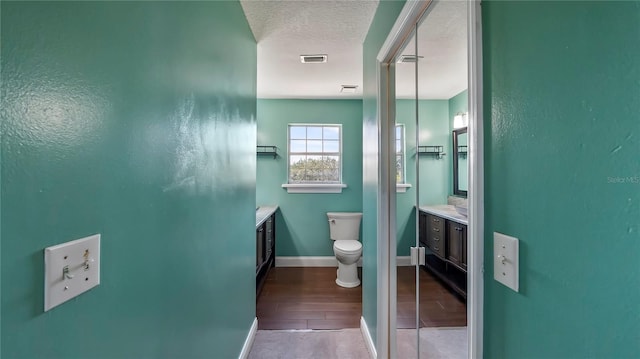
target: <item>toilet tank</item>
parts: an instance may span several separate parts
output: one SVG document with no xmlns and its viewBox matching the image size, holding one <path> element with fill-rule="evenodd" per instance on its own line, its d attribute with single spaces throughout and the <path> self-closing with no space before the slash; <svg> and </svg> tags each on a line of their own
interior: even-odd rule
<svg viewBox="0 0 640 359">
<path fill-rule="evenodd" d="M 328 212 L 327 215 L 329 223 L 330 233 L 330 240 L 359 240 L 359 232 L 362 213 L 358 212 Z"/>
</svg>

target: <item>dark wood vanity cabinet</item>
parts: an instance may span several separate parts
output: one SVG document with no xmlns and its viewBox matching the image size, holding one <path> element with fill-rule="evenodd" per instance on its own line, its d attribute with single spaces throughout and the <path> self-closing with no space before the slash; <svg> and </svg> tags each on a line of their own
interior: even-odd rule
<svg viewBox="0 0 640 359">
<path fill-rule="evenodd" d="M 256 231 L 256 251 L 257 249 L 256 256 L 256 271 L 260 271 L 259 270 L 264 261 L 264 251 L 263 247 L 264 243 L 264 230 L 263 226 L 260 226 Z"/>
<path fill-rule="evenodd" d="M 427 241 L 426 245 L 434 252 L 443 257 L 445 256 L 445 220 L 439 217 L 427 213 Z"/>
<path fill-rule="evenodd" d="M 419 237 L 420 241 L 425 247 L 425 267 L 463 297 L 466 298 L 467 284 L 467 226 L 463 224 L 428 213 L 420 212 L 419 221 Z"/>
<path fill-rule="evenodd" d="M 270 269 L 275 266 L 275 213 L 273 213 L 261 224 L 256 227 L 256 290 L 258 296 Z"/>
<path fill-rule="evenodd" d="M 453 221 L 447 220 L 447 231 L 448 235 L 447 240 L 447 254 L 446 258 L 454 264 L 458 265 L 466 270 L 466 256 L 467 226 Z"/>
<path fill-rule="evenodd" d="M 427 219 L 427 214 L 423 212 L 419 212 L 419 229 L 418 227 L 419 233 L 419 240 L 422 246 L 428 247 L 427 246 L 427 226 L 428 222 Z"/>
</svg>

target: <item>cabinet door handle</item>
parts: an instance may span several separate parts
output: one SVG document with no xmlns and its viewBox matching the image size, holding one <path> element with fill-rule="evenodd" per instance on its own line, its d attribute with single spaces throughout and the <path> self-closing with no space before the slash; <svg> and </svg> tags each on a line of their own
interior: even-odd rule
<svg viewBox="0 0 640 359">
<path fill-rule="evenodd" d="M 462 231 L 462 228 L 460 227 L 455 227 L 455 230 L 458 231 Z"/>
<path fill-rule="evenodd" d="M 433 231 L 438 232 L 440 231 L 440 229 L 433 227 L 435 228 L 432 228 Z"/>
<path fill-rule="evenodd" d="M 433 219 L 433 222 L 438 223 L 441 221 L 438 219 Z"/>
<path fill-rule="evenodd" d="M 440 241 L 440 238 L 436 237 L 434 237 L 434 241 Z"/>
</svg>

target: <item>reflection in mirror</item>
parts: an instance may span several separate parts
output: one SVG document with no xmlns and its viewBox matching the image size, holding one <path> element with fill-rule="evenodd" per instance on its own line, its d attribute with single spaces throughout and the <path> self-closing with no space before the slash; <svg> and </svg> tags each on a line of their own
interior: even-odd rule
<svg viewBox="0 0 640 359">
<path fill-rule="evenodd" d="M 397 183 L 415 186 L 405 192 L 398 188 L 396 199 L 396 230 L 397 254 L 398 258 L 407 258 L 410 254 L 410 248 L 417 246 L 416 233 L 417 174 L 416 167 L 416 138 L 417 134 L 416 130 L 418 105 L 416 94 L 416 74 L 417 64 L 415 36 L 411 36 L 403 46 L 394 62 L 396 73 L 395 79 L 396 95 L 395 107 L 396 129 L 396 155 Z M 415 279 L 415 267 L 407 266 L 407 263 L 397 263 L 397 295 L 396 300 L 397 306 L 396 319 L 398 347 L 408 346 L 415 347 L 418 343 Z M 415 357 L 415 351 L 411 353 L 407 352 L 398 353 L 397 357 Z"/>
<path fill-rule="evenodd" d="M 453 194 L 466 197 L 468 189 L 468 163 L 467 159 L 468 145 L 467 127 L 455 130 L 452 133 L 454 153 L 452 157 L 453 161 Z"/>
<path fill-rule="evenodd" d="M 396 124 L 395 129 L 395 141 L 396 163 L 396 184 L 406 184 L 405 177 L 405 166 L 406 168 L 405 159 L 405 139 L 404 124 Z"/>
<path fill-rule="evenodd" d="M 396 125 L 402 125 L 400 129 L 396 128 L 396 178 L 398 183 L 412 184 L 411 190 L 396 196 L 397 274 L 397 353 L 398 358 L 424 358 L 442 356 L 445 352 L 447 357 L 466 357 L 467 347 L 466 318 L 466 241 L 466 225 L 429 214 L 430 207 L 455 211 L 449 200 L 453 194 L 453 178 L 452 157 L 458 156 L 452 145 L 451 133 L 456 126 L 454 116 L 468 112 L 467 75 L 467 1 L 432 1 L 413 33 L 401 47 L 392 65 L 395 69 L 395 109 Z M 409 267 L 410 246 L 425 248 L 427 262 L 423 265 Z M 428 146 L 441 150 L 417 156 L 418 147 Z M 446 233 L 452 233 L 452 241 L 448 242 Z"/>
<path fill-rule="evenodd" d="M 394 357 L 403 358 L 415 358 L 419 342 L 419 331 L 420 321 L 418 315 L 416 283 L 420 274 L 415 265 L 411 267 L 407 259 L 410 255 L 410 248 L 419 246 L 417 235 L 417 208 L 419 191 L 419 164 L 417 153 L 418 123 L 420 109 L 416 91 L 417 85 L 417 69 L 418 63 L 421 59 L 417 54 L 415 27 L 413 33 L 396 56 L 394 64 L 396 70 L 395 77 L 396 99 L 395 103 L 396 131 L 396 163 L 404 169 L 404 173 L 398 172 L 397 178 L 399 182 L 414 186 L 405 192 L 398 189 L 396 199 L 397 269 L 396 267 L 397 289 L 396 303 L 397 351 Z"/>
</svg>

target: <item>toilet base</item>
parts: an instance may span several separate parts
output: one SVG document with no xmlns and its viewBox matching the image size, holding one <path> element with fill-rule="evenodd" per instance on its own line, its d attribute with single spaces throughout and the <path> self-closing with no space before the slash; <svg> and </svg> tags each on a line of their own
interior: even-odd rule
<svg viewBox="0 0 640 359">
<path fill-rule="evenodd" d="M 348 288 L 352 288 L 357 287 L 361 284 L 361 282 L 358 277 L 357 272 L 357 266 L 355 263 L 350 265 L 345 265 L 339 264 L 337 272 L 336 284 L 342 287 Z"/>
<path fill-rule="evenodd" d="M 342 287 L 348 288 L 352 288 L 357 287 L 361 284 L 360 280 L 355 281 L 357 282 L 346 283 L 339 280 L 341 279 L 336 279 L 336 284 Z"/>
</svg>

